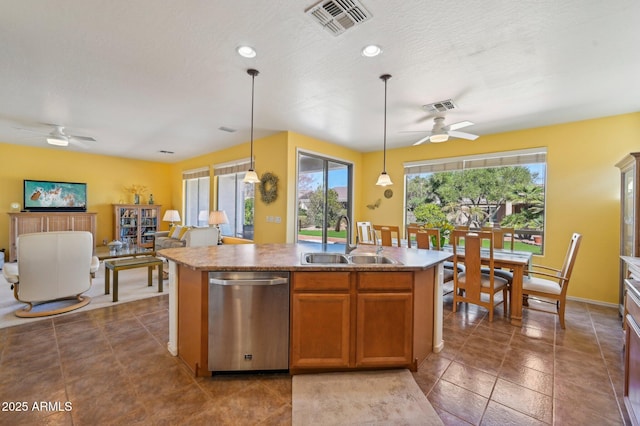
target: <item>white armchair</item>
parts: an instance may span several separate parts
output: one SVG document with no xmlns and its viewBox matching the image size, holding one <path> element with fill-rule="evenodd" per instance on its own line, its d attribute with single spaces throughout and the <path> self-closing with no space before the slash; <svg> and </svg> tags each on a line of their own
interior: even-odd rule
<svg viewBox="0 0 640 426">
<path fill-rule="evenodd" d="M 18 262 L 4 265 L 3 275 L 13 287 L 15 299 L 28 305 L 15 312 L 18 317 L 36 317 L 52 315 L 70 311 L 86 305 L 90 302 L 90 297 L 81 295 L 91 287 L 91 279 L 99 267 L 99 259 L 93 255 L 93 237 L 90 232 L 67 231 L 63 232 L 45 232 L 19 235 L 17 242 Z M 67 299 L 71 299 L 79 302 L 68 305 L 57 304 L 51 309 L 40 309 L 32 310 L 33 306 Z"/>
</svg>

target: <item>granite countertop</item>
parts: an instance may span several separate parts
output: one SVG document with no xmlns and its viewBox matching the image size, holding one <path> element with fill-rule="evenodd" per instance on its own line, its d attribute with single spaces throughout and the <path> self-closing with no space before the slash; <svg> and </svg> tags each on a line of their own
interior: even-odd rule
<svg viewBox="0 0 640 426">
<path fill-rule="evenodd" d="M 235 271 L 250 270 L 273 271 L 279 270 L 298 271 L 312 271 L 316 270 L 329 271 L 351 270 L 366 271 L 403 271 L 428 269 L 439 263 L 451 258 L 453 254 L 440 251 L 425 250 L 412 248 L 392 247 L 384 247 L 381 254 L 399 262 L 394 264 L 302 264 L 302 254 L 313 252 L 331 252 L 344 253 L 344 246 L 297 244 L 232 244 L 215 246 L 174 248 L 159 250 L 157 255 L 168 259 L 196 270 L 207 271 Z M 350 254 L 375 254 L 379 246 L 367 245 L 361 245 Z"/>
</svg>

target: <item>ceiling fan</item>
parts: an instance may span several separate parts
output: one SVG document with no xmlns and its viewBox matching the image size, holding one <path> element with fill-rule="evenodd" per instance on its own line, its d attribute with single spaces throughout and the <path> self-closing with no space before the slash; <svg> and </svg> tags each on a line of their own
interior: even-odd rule
<svg viewBox="0 0 640 426">
<path fill-rule="evenodd" d="M 445 116 L 436 116 L 434 119 L 434 125 L 432 131 L 427 131 L 428 135 L 417 141 L 413 145 L 419 145 L 427 141 L 434 143 L 446 142 L 450 137 L 470 140 L 474 140 L 478 138 L 478 135 L 457 131 L 459 129 L 473 125 L 475 123 L 468 121 L 463 121 L 448 125 L 444 124 Z"/>
<path fill-rule="evenodd" d="M 74 135 L 69 134 L 65 132 L 65 127 L 60 125 L 52 124 L 45 124 L 48 126 L 54 126 L 53 130 L 49 133 L 45 133 L 28 129 L 21 128 L 20 130 L 26 131 L 39 134 L 39 135 L 46 136 L 47 143 L 57 146 L 68 146 L 70 143 L 75 144 L 82 145 L 82 142 L 93 142 L 97 141 L 93 137 Z"/>
</svg>

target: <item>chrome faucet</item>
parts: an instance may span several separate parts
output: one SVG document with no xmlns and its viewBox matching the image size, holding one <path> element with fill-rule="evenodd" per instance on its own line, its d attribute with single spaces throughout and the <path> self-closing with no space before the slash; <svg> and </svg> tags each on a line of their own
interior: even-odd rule
<svg viewBox="0 0 640 426">
<path fill-rule="evenodd" d="M 336 226 L 336 228 L 339 228 L 340 222 L 341 224 L 342 219 L 345 219 L 347 224 L 347 235 L 345 247 L 345 254 L 349 254 L 349 253 L 357 248 L 357 237 L 356 240 L 356 245 L 352 246 L 350 244 L 351 234 L 352 232 L 350 219 L 345 215 L 341 215 L 338 219 Z"/>
</svg>

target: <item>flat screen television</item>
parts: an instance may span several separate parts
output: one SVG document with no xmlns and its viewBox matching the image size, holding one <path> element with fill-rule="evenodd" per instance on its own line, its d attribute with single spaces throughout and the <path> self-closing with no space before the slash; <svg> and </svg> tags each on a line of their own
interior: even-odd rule
<svg viewBox="0 0 640 426">
<path fill-rule="evenodd" d="M 86 212 L 87 208 L 87 183 L 64 182 L 31 180 L 24 180 L 23 203 L 23 209 L 30 212 L 43 211 L 73 211 Z"/>
</svg>

